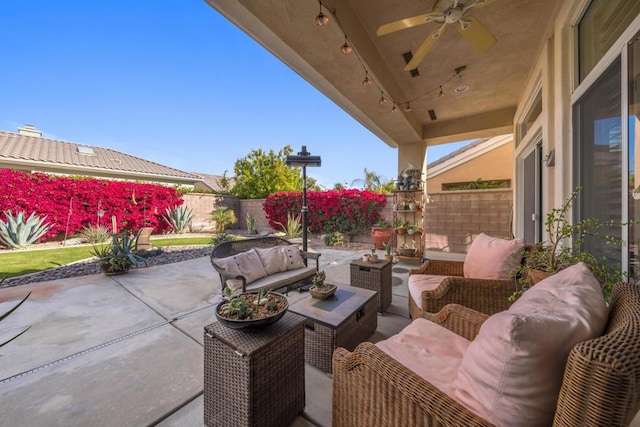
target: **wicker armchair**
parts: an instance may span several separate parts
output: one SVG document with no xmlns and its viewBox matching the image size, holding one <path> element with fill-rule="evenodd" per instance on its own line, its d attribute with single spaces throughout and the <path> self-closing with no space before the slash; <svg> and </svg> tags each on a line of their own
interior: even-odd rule
<svg viewBox="0 0 640 427">
<path fill-rule="evenodd" d="M 421 295 L 421 308 L 412 297 L 408 298 L 410 316 L 415 319 L 421 317 L 426 313 L 436 313 L 448 304 L 459 304 L 489 315 L 508 309 L 511 304 L 508 298 L 515 290 L 514 280 L 495 280 L 467 278 L 463 277 L 463 262 L 434 260 L 428 260 L 420 268 L 409 270 L 409 275 L 418 274 L 449 276 L 436 289 L 429 291 L 423 291 Z"/>
<path fill-rule="evenodd" d="M 428 260 L 418 268 L 409 271 L 409 275 L 418 274 L 449 276 L 434 290 L 422 292 L 420 305 L 409 296 L 409 312 L 412 318 L 422 317 L 424 313 L 436 313 L 448 304 L 459 304 L 489 315 L 508 309 L 511 304 L 509 298 L 516 289 L 514 279 L 506 280 L 496 280 L 465 278 L 463 270 L 464 262 L 458 261 Z M 533 245 L 525 245 L 524 257 L 532 250 Z M 523 257 L 523 264 L 527 260 Z"/>
<path fill-rule="evenodd" d="M 628 425 L 640 408 L 640 286 L 625 283 L 616 285 L 612 295 L 608 324 L 602 337 L 580 343 L 571 350 L 565 369 L 562 386 L 557 402 L 554 426 L 624 426 Z M 333 355 L 333 426 L 485 426 L 490 424 L 470 411 L 372 344 L 366 342 L 361 344 L 351 353 L 339 347 Z M 472 340 L 487 316 L 461 306 L 452 305 L 437 314 L 429 314 L 425 317 Z"/>
</svg>

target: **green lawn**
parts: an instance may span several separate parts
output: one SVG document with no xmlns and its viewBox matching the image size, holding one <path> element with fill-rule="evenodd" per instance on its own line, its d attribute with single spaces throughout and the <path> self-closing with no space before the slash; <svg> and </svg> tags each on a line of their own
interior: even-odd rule
<svg viewBox="0 0 640 427">
<path fill-rule="evenodd" d="M 92 246 L 75 246 L 73 247 L 47 249 L 27 251 L 7 251 L 0 253 L 0 278 L 5 277 L 13 277 L 38 272 L 76 261 L 92 257 L 91 252 Z M 210 244 L 212 239 L 209 237 L 177 238 L 152 239 L 152 245 L 155 247 L 176 246 Z"/>
</svg>

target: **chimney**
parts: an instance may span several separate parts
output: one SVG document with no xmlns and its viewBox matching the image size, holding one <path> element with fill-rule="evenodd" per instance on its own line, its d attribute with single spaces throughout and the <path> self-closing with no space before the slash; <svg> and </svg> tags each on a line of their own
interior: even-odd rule
<svg viewBox="0 0 640 427">
<path fill-rule="evenodd" d="M 25 126 L 21 128 L 20 127 L 17 129 L 19 134 L 21 135 L 38 137 L 42 137 L 42 131 L 37 130 L 34 125 L 29 124 L 25 124 Z"/>
</svg>

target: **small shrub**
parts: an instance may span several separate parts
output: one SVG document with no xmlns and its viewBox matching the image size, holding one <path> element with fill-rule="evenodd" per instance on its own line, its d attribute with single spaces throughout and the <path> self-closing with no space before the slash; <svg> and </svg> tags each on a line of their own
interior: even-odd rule
<svg viewBox="0 0 640 427">
<path fill-rule="evenodd" d="M 214 245 L 216 245 L 223 242 L 235 240 L 237 239 L 232 235 L 223 232 L 217 234 L 212 238 L 212 242 L 210 242 Z"/>
<path fill-rule="evenodd" d="M 276 222 L 277 225 L 281 227 L 282 231 L 286 234 L 286 238 L 291 239 L 300 236 L 302 229 L 301 219 L 300 215 L 294 215 L 291 213 L 287 213 L 287 223 L 283 224 L 279 222 Z"/>
<path fill-rule="evenodd" d="M 110 237 L 110 233 L 109 229 L 105 226 L 99 226 L 87 225 L 81 230 L 80 234 L 83 239 L 87 242 L 93 244 L 106 242 Z"/>
<path fill-rule="evenodd" d="M 216 229 L 219 233 L 223 233 L 227 225 L 235 224 L 237 221 L 234 211 L 225 206 L 217 206 L 210 214 L 212 219 L 216 224 Z"/>
<path fill-rule="evenodd" d="M 340 245 L 344 246 L 344 237 L 342 233 L 338 232 L 333 232 L 326 234 L 324 237 L 324 243 L 328 246 L 336 246 Z"/>
</svg>

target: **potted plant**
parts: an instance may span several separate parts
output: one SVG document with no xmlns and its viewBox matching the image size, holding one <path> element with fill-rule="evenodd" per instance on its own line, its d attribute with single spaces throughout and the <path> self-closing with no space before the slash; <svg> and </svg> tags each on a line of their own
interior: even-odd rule
<svg viewBox="0 0 640 427">
<path fill-rule="evenodd" d="M 377 249 L 384 249 L 383 243 L 389 241 L 392 236 L 392 232 L 391 224 L 385 220 L 381 219 L 371 227 L 371 236 L 373 243 Z"/>
<path fill-rule="evenodd" d="M 338 286 L 325 283 L 326 275 L 325 271 L 318 271 L 314 277 L 312 281 L 313 286 L 309 288 L 309 292 L 312 297 L 320 299 L 325 299 L 329 297 L 334 294 Z"/>
<path fill-rule="evenodd" d="M 91 252 L 95 256 L 99 258 L 100 262 L 100 268 L 105 274 L 110 275 L 122 274 L 128 272 L 132 266 L 137 266 L 141 262 L 146 263 L 145 259 L 135 252 L 136 240 L 126 231 L 117 234 L 115 233 L 111 234 L 112 240 L 110 244 L 98 246 L 94 245 Z"/>
<path fill-rule="evenodd" d="M 376 248 L 374 244 L 371 248 L 371 253 L 369 259 L 369 261 L 373 263 L 378 262 L 378 256 L 376 253 Z M 383 245 L 385 244 L 383 241 Z"/>
<path fill-rule="evenodd" d="M 602 227 L 621 226 L 625 223 L 604 223 L 596 219 L 584 219 L 573 224 L 568 221 L 567 216 L 581 188 L 579 186 L 570 196 L 560 208 L 552 209 L 546 216 L 545 229 L 548 240 L 535 246 L 524 254 L 527 260 L 516 269 L 518 288 L 511 299 L 515 299 L 528 287 L 561 270 L 579 262 L 585 262 L 599 281 L 607 299 L 614 284 L 623 280 L 622 274 L 616 266 L 608 264 L 605 259 L 600 259 L 580 248 L 585 236 L 590 236 L 604 240 L 609 244 L 623 244 L 621 239 L 602 234 L 597 230 Z M 562 243 L 568 238 L 573 238 L 572 246 L 566 246 Z"/>
<path fill-rule="evenodd" d="M 391 240 L 384 244 L 385 253 L 384 258 L 389 261 L 393 260 L 393 256 L 391 250 L 392 249 Z"/>
<path fill-rule="evenodd" d="M 406 234 L 406 226 L 404 221 L 400 218 L 396 218 L 395 221 L 396 233 L 402 235 L 402 234 Z"/>
<path fill-rule="evenodd" d="M 247 292 L 234 295 L 233 290 L 226 286 L 223 295 L 223 299 L 216 308 L 215 313 L 216 317 L 221 324 L 233 329 L 258 328 L 264 327 L 277 321 L 283 316 L 288 308 L 288 300 L 284 295 L 264 290 L 257 292 Z"/>
</svg>

